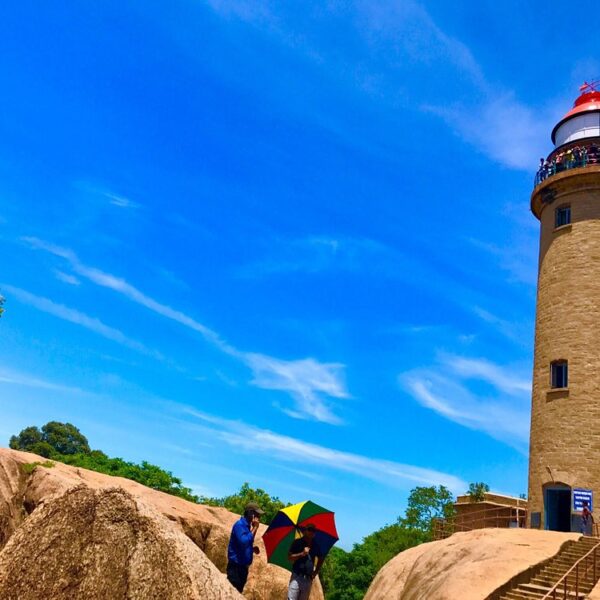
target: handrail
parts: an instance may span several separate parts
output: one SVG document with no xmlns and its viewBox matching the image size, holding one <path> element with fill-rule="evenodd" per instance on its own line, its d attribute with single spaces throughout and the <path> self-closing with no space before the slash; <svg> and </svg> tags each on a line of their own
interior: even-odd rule
<svg viewBox="0 0 600 600">
<path fill-rule="evenodd" d="M 557 153 L 553 152 L 538 170 L 534 180 L 534 188 L 550 177 L 558 173 L 576 168 L 584 168 L 590 166 L 596 166 L 600 165 L 600 144 L 595 141 L 587 144 L 581 142 L 576 146 L 573 145 L 569 150 L 563 150 Z"/>
<path fill-rule="evenodd" d="M 594 574 L 594 581 L 597 581 L 597 551 L 600 547 L 600 541 L 599 539 L 595 546 L 572 565 L 572 566 L 546 594 L 541 600 L 549 600 L 552 596 L 552 600 L 556 600 L 558 587 L 563 583 L 563 598 L 566 599 L 568 595 L 568 578 L 575 570 L 575 600 L 579 600 L 579 565 L 582 561 L 587 560 L 592 553 L 594 554 L 593 566 Z M 585 578 L 589 569 L 589 566 L 583 574 L 583 578 Z"/>
<path fill-rule="evenodd" d="M 527 513 L 528 508 L 521 506 L 522 507 L 507 505 L 503 505 L 501 506 L 496 506 L 479 510 L 474 511 L 468 515 L 470 516 L 475 515 L 481 515 L 489 513 L 496 512 L 511 510 L 515 512 L 518 512 L 520 516 Z M 479 503 L 475 502 L 471 504 L 460 504 L 460 506 L 472 506 L 476 507 Z M 457 512 L 452 518 L 456 518 L 460 516 Z"/>
<path fill-rule="evenodd" d="M 510 507 L 496 507 L 473 511 L 467 515 L 456 515 L 450 519 L 442 519 L 440 518 L 432 520 L 432 531 L 435 539 L 442 539 L 460 531 L 472 531 L 477 529 L 494 527 L 506 527 L 508 522 L 516 522 L 519 528 L 524 527 L 526 522 L 527 512 L 527 508 Z M 508 510 L 514 514 L 499 514 Z"/>
</svg>

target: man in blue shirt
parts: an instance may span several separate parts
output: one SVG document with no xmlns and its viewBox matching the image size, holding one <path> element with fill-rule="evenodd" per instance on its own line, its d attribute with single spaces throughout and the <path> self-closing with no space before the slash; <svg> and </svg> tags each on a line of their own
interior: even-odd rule
<svg viewBox="0 0 600 600">
<path fill-rule="evenodd" d="M 259 550 L 254 544 L 255 537 L 260 523 L 260 518 L 264 513 L 256 503 L 249 503 L 246 507 L 243 516 L 233 525 L 228 548 L 228 554 L 227 577 L 229 581 L 235 589 L 242 593 L 248 577 L 249 566 L 251 565 L 254 553 L 258 554 Z"/>
</svg>

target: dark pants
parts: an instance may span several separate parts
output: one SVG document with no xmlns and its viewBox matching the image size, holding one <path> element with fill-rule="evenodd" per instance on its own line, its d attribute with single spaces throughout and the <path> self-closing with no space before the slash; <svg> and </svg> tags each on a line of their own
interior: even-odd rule
<svg viewBox="0 0 600 600">
<path fill-rule="evenodd" d="M 229 561 L 227 567 L 227 577 L 229 581 L 233 586 L 236 590 L 242 593 L 247 581 L 248 576 L 249 568 L 248 566 L 240 565 L 234 562 Z"/>
</svg>

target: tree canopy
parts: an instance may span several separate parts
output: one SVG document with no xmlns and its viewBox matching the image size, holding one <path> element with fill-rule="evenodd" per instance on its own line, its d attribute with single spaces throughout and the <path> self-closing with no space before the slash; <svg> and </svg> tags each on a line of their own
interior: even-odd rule
<svg viewBox="0 0 600 600">
<path fill-rule="evenodd" d="M 454 513 L 454 498 L 451 492 L 445 486 L 418 487 L 414 488 L 410 493 L 408 500 L 408 505 L 404 517 L 399 519 L 399 523 L 409 528 L 429 533 L 430 535 L 432 519 L 437 518 L 443 518 L 448 519 L 452 517 Z"/>
<path fill-rule="evenodd" d="M 432 539 L 431 519 L 437 517 L 451 518 L 454 510 L 453 505 L 454 499 L 450 491 L 443 486 L 433 487 L 415 487 L 410 494 L 404 516 L 399 517 L 396 523 L 388 525 L 365 537 L 361 543 L 355 544 L 349 553 L 334 547 L 328 556 L 323 567 L 321 578 L 327 600 L 361 600 L 378 571 L 398 553 Z"/>
<path fill-rule="evenodd" d="M 467 494 L 472 502 L 482 502 L 485 498 L 485 493 L 490 491 L 490 487 L 485 483 L 481 482 L 469 483 L 469 488 Z"/>
<path fill-rule="evenodd" d="M 237 493 L 221 498 L 215 498 L 203 497 L 199 500 L 205 504 L 224 507 L 237 514 L 243 514 L 246 505 L 250 502 L 254 502 L 258 504 L 265 513 L 262 519 L 263 523 L 270 524 L 278 511 L 291 504 L 285 503 L 278 498 L 271 496 L 264 490 L 260 488 L 252 489 L 247 481 L 245 482 Z"/>
<path fill-rule="evenodd" d="M 100 450 L 91 450 L 87 438 L 73 424 L 50 421 L 40 428 L 33 426 L 27 427 L 18 434 L 11 437 L 9 443 L 10 448 L 34 453 L 56 461 L 110 475 L 122 477 L 133 480 L 153 489 L 181 497 L 192 502 L 199 502 L 198 496 L 189 488 L 184 486 L 181 480 L 170 472 L 150 463 L 143 461 L 139 464 L 108 456 Z"/>
<path fill-rule="evenodd" d="M 55 421 L 47 422 L 41 429 L 35 426 L 31 426 L 24 429 L 16 436 L 11 437 L 9 443 L 10 448 L 18 450 L 33 452 L 49 458 L 53 452 L 63 455 L 84 454 L 89 454 L 91 450 L 87 438 L 81 433 L 79 429 L 70 423 L 62 423 Z"/>
<path fill-rule="evenodd" d="M 127 478 L 153 489 L 177 496 L 192 502 L 198 503 L 200 499 L 191 489 L 183 485 L 182 480 L 169 472 L 144 460 L 139 464 L 123 460 L 122 458 L 112 458 L 97 449 L 87 453 L 82 453 L 70 455 L 53 455 L 52 458 L 70 465 L 95 471 L 109 475 Z"/>
<path fill-rule="evenodd" d="M 348 552 L 336 547 L 332 548 L 324 564 L 321 574 L 321 579 L 327 600 L 361 600 L 364 596 L 373 579 L 382 567 L 397 554 L 411 547 L 427 541 L 427 534 L 415 529 L 409 529 L 398 523 L 384 527 L 364 538 L 362 542 L 354 545 L 352 550 Z"/>
</svg>

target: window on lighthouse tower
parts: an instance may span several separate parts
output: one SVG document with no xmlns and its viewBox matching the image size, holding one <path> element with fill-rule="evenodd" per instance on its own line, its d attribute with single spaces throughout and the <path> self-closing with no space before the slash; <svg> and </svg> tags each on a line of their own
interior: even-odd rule
<svg viewBox="0 0 600 600">
<path fill-rule="evenodd" d="M 571 223 L 571 207 L 567 205 L 568 206 L 563 206 L 556 208 L 555 213 L 555 227 L 560 227 Z"/>
<path fill-rule="evenodd" d="M 551 388 L 568 388 L 568 362 L 565 360 L 561 360 L 559 361 L 555 361 L 551 363 Z"/>
</svg>

